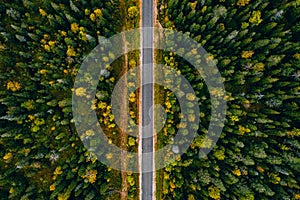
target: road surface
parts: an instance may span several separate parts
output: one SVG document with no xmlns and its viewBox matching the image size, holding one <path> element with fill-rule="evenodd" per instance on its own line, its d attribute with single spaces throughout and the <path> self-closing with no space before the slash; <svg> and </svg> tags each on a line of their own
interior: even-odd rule
<svg viewBox="0 0 300 200">
<path fill-rule="evenodd" d="M 154 106 L 154 85 L 150 84 L 144 85 L 144 83 L 148 82 L 153 82 L 154 78 L 153 67 L 153 60 L 154 56 L 153 49 L 149 49 L 143 48 L 150 45 L 153 46 L 153 32 L 147 31 L 142 31 L 142 52 L 141 50 L 142 59 L 142 88 L 141 92 L 142 96 L 142 111 L 141 116 L 143 128 L 148 125 L 146 129 L 142 129 L 142 135 L 149 134 L 152 136 L 150 137 L 142 139 L 142 153 L 154 152 L 154 137 L 153 139 L 154 131 L 154 115 L 153 110 L 149 109 Z M 142 200 L 151 200 L 155 199 L 154 184 L 155 184 L 154 177 L 155 179 L 154 173 L 155 173 L 154 166 L 154 158 L 152 153 L 149 157 L 142 156 L 141 167 L 142 172 L 150 168 L 153 172 L 149 172 L 141 173 L 141 196 Z M 153 27 L 153 0 L 142 0 L 142 27 Z"/>
</svg>

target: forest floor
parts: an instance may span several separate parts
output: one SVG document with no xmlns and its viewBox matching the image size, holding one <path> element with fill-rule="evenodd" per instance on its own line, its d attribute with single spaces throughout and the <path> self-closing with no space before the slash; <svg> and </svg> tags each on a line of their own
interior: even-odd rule
<svg viewBox="0 0 300 200">
<path fill-rule="evenodd" d="M 127 176 L 127 172 L 122 170 L 121 173 L 121 179 L 122 179 L 120 195 L 120 200 L 124 200 L 128 199 L 128 189 Z M 126 31 L 127 29 L 127 24 L 126 9 L 125 0 L 120 0 L 121 14 L 121 15 L 123 19 L 122 25 L 123 23 L 122 31 Z M 120 148 L 124 150 L 124 154 L 125 154 L 127 147 L 126 148 L 127 141 L 127 137 L 126 130 L 120 130 Z M 121 111 L 120 115 L 121 115 L 120 119 L 124 119 L 125 120 L 121 120 L 123 124 L 121 124 L 121 127 L 126 127 L 128 122 L 127 117 L 127 109 L 124 108 L 125 105 L 125 108 L 127 104 L 125 103 L 126 104 L 122 104 Z M 120 75 L 120 77 L 128 71 L 128 55 L 126 54 L 124 55 L 123 56 L 122 69 Z M 128 161 L 127 159 L 127 155 L 121 155 L 121 160 L 122 168 L 125 169 Z M 122 97 L 122 102 L 127 102 L 127 90 L 122 90 L 123 94 L 119 95 Z M 124 43 L 123 48 L 126 48 L 126 44 L 125 38 L 122 38 Z M 124 81 L 127 82 L 127 80 Z"/>
</svg>

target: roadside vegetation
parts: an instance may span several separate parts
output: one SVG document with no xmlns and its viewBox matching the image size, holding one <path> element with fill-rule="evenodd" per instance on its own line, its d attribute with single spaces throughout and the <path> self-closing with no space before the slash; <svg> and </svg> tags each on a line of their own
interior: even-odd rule
<svg viewBox="0 0 300 200">
<path fill-rule="evenodd" d="M 211 55 L 208 59 L 215 61 L 225 82 L 227 107 L 226 123 L 220 138 L 213 150 L 206 156 L 199 158 L 199 150 L 209 148 L 213 142 L 204 139 L 209 124 L 210 108 L 210 98 L 205 84 L 193 67 L 175 54 L 168 52 L 164 52 L 162 59 L 157 61 L 174 68 L 187 78 L 193 87 L 199 101 L 201 122 L 197 137 L 186 153 L 174 163 L 160 171 L 157 195 L 160 199 L 246 199 L 300 199 L 299 174 L 300 125 L 299 92 L 300 87 L 299 76 L 300 63 L 299 28 L 299 1 L 245 1 L 241 0 L 217 1 L 208 0 L 204 1 L 188 1 L 162 0 L 158 6 L 160 23 L 163 27 L 184 32 L 201 44 Z M 168 116 L 167 124 L 161 134 L 159 142 L 162 146 L 170 142 L 170 138 L 174 136 L 178 122 L 175 118 L 175 113 L 179 106 L 173 98 L 169 91 L 165 91 L 164 96 L 165 107 L 170 113 L 174 112 L 174 117 Z M 211 95 L 219 95 L 219 91 L 212 91 Z"/>
<path fill-rule="evenodd" d="M 138 174 L 132 174 L 125 175 L 106 166 L 97 161 L 95 156 L 84 147 L 76 132 L 72 115 L 71 99 L 73 91 L 76 96 L 85 97 L 86 88 L 79 88 L 75 91 L 72 90 L 77 72 L 84 58 L 100 42 L 99 36 L 109 37 L 122 31 L 137 27 L 139 19 L 139 9 L 136 1 L 74 1 L 70 0 L 50 1 L 22 0 L 24 1 L 1 1 L 0 6 L 0 100 L 0 195 L 1 199 L 91 199 L 136 199 L 138 195 Z M 93 108 L 96 112 L 102 128 L 113 143 L 133 151 L 137 149 L 135 142 L 125 137 L 120 137 L 121 131 L 115 123 L 111 110 L 110 96 L 119 77 L 129 68 L 139 64 L 139 52 L 131 52 L 127 55 L 119 58 L 103 71 L 98 86 Z M 113 59 L 115 55 L 101 58 L 103 63 Z M 137 101 L 132 101 L 132 110 L 137 113 Z M 83 137 L 93 137 L 93 131 L 87 131 Z M 124 190 L 124 182 L 129 185 Z"/>
</svg>

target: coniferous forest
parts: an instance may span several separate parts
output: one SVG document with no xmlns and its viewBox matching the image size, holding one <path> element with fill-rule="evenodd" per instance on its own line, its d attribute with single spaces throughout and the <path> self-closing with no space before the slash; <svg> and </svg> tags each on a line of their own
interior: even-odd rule
<svg viewBox="0 0 300 200">
<path fill-rule="evenodd" d="M 202 45 L 210 55 L 207 59 L 215 62 L 224 81 L 226 94 L 216 90 L 209 93 L 203 80 L 191 65 L 173 52 L 156 51 L 156 62 L 170 66 L 187 79 L 197 95 L 185 94 L 188 101 L 198 100 L 200 109 L 200 120 L 197 136 L 187 151 L 173 163 L 156 172 L 156 199 L 195 200 L 193 199 L 274 200 L 293 200 L 300 199 L 300 14 L 300 0 L 160 0 L 156 2 L 157 14 L 157 21 L 161 27 L 184 33 Z M 136 0 L 41 0 L 2 0 L 0 4 L 0 199 L 57 199 L 61 200 L 74 199 L 139 199 L 139 175 L 135 173 L 123 172 L 112 169 L 98 161 L 94 154 L 86 149 L 76 131 L 72 114 L 72 94 L 82 97 L 86 97 L 86 88 L 73 89 L 75 77 L 85 57 L 99 44 L 101 37 L 108 38 L 123 31 L 138 28 L 140 19 L 140 2 Z M 102 58 L 103 63 L 111 59 L 117 59 L 103 71 L 98 86 L 92 109 L 96 110 L 99 121 L 111 142 L 133 152 L 137 152 L 137 139 L 130 136 L 124 136 L 116 124 L 112 113 L 110 96 L 118 80 L 125 71 L 139 65 L 139 52 L 130 52 L 125 56 L 118 58 L 111 54 Z M 175 95 L 170 90 L 159 88 L 163 90 L 155 93 L 156 99 L 166 110 L 166 123 L 159 133 L 156 148 L 160 148 L 170 142 L 179 128 L 185 128 L 184 124 L 180 123 L 180 109 Z M 221 134 L 215 146 L 212 147 L 214 138 L 205 138 L 209 124 L 211 107 L 210 95 L 220 96 L 225 95 L 226 105 L 226 120 Z M 138 120 L 138 90 L 130 95 L 130 116 L 136 124 Z M 201 149 L 213 149 L 208 155 L 200 156 Z M 87 131 L 84 136 L 89 137 L 94 135 L 93 131 Z M 194 116 L 192 112 L 188 121 L 195 121 Z M 195 52 L 185 52 L 196 58 Z M 106 159 L 114 159 L 108 153 Z"/>
<path fill-rule="evenodd" d="M 299 160 L 299 127 L 300 123 L 299 100 L 299 71 L 300 1 L 278 1 L 226 0 L 214 1 L 210 0 L 188 1 L 164 0 L 158 4 L 159 20 L 163 27 L 183 32 L 201 44 L 211 55 L 207 58 L 215 61 L 224 80 L 227 101 L 226 122 L 219 140 L 210 153 L 202 159 L 198 158 L 199 148 L 209 148 L 212 144 L 213 138 L 204 140 L 204 136 L 207 131 L 208 117 L 210 110 L 209 96 L 205 95 L 205 85 L 195 70 L 189 64 L 172 53 L 163 54 L 163 62 L 179 71 L 190 81 L 199 99 L 201 119 L 197 137 L 187 153 L 182 156 L 178 161 L 161 171 L 161 190 L 160 199 L 241 199 L 245 200 L 256 199 L 299 199 Z M 170 128 L 164 130 L 164 137 L 160 140 L 164 144 L 168 142 L 176 121 L 170 115 L 168 123 Z M 172 105 L 174 95 L 167 93 L 164 98 Z M 169 113 L 176 112 L 176 106 L 172 106 Z M 214 91 L 212 95 L 221 95 L 219 91 Z"/>
</svg>

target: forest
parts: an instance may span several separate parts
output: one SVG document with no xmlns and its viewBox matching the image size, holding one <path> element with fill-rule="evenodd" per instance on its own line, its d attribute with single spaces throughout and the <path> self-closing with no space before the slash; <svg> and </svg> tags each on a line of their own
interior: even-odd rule
<svg viewBox="0 0 300 200">
<path fill-rule="evenodd" d="M 194 200 L 198 199 L 269 200 L 300 200 L 300 40 L 300 0 L 294 0 L 158 0 L 157 5 L 157 21 L 161 27 L 177 31 L 191 37 L 203 47 L 210 55 L 205 60 L 215 62 L 223 79 L 226 91 L 216 90 L 209 92 L 205 82 L 190 63 L 178 56 L 176 52 L 156 51 L 156 62 L 170 67 L 186 78 L 194 89 L 196 95 L 186 94 L 187 101 L 198 101 L 200 109 L 200 120 L 197 136 L 187 151 L 173 163 L 156 172 L 156 199 Z M 140 6 L 138 0 L 41 0 L 2 0 L 0 4 L 0 199 L 57 199 L 61 200 L 74 199 L 112 199 L 139 199 L 139 174 L 115 170 L 98 161 L 95 155 L 84 147 L 76 130 L 72 113 L 72 94 L 82 97 L 86 96 L 86 88 L 73 89 L 74 81 L 83 60 L 99 43 L 102 37 L 108 38 L 123 31 L 138 28 L 140 24 Z M 139 65 L 141 55 L 137 50 L 117 59 L 102 72 L 102 76 L 99 81 L 92 109 L 96 111 L 99 122 L 106 132 L 111 142 L 129 151 L 138 152 L 136 138 L 124 134 L 116 124 L 112 113 L 110 97 L 117 82 L 124 72 Z M 157 136 L 156 148 L 160 148 L 170 143 L 179 128 L 186 128 L 187 124 L 180 123 L 180 108 L 175 94 L 170 90 L 157 86 L 154 99 L 166 109 L 166 123 Z M 214 146 L 215 135 L 206 136 L 211 114 L 211 95 L 218 97 L 224 96 L 226 103 L 226 119 L 220 137 Z M 138 120 L 138 90 L 130 95 L 130 116 L 135 124 Z M 114 55 L 110 54 L 102 58 L 103 62 L 114 59 Z M 186 52 L 182 49 L 184 53 L 197 59 L 196 52 Z M 93 131 L 86 131 L 83 137 L 93 137 Z M 201 155 L 202 150 L 212 149 L 208 155 Z M 188 120 L 194 122 L 194 114 L 191 110 Z M 176 84 L 175 79 L 164 80 Z M 135 82 L 128 81 L 128 85 L 133 86 Z M 107 154 L 106 159 L 112 159 L 111 155 Z"/>
<path fill-rule="evenodd" d="M 300 1 L 275 1 L 225 0 L 215 1 L 209 0 L 191 1 L 161 0 L 158 6 L 160 24 L 165 28 L 181 31 L 191 37 L 203 46 L 210 55 L 207 59 L 215 61 L 224 80 L 226 93 L 225 98 L 227 102 L 226 117 L 226 122 L 219 140 L 210 153 L 199 159 L 201 149 L 210 149 L 215 136 L 206 139 L 207 129 L 211 106 L 205 83 L 191 65 L 174 53 L 162 53 L 162 63 L 171 66 L 187 78 L 192 85 L 199 100 L 200 110 L 200 121 L 198 135 L 186 153 L 174 163 L 160 171 L 158 186 L 162 192 L 158 194 L 157 199 L 237 199 L 241 200 L 262 199 L 299 199 L 299 147 L 300 120 L 299 103 L 299 73 L 300 61 L 299 50 L 300 14 Z M 170 114 L 179 111 L 174 95 L 168 90 L 162 98 L 169 107 L 167 124 L 159 141 L 160 145 L 168 144 L 179 125 L 179 119 Z M 222 91 L 214 90 L 210 95 L 223 95 Z"/>
</svg>

